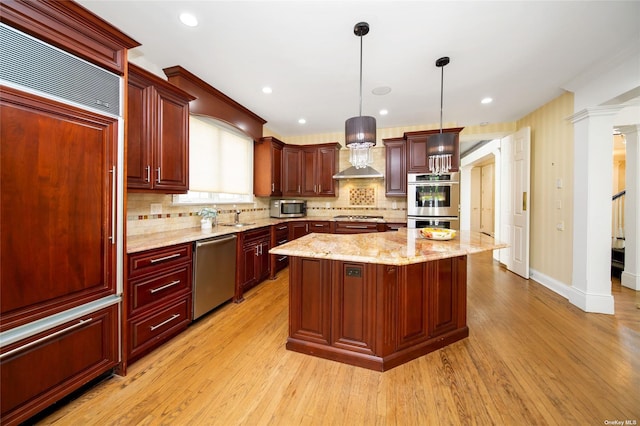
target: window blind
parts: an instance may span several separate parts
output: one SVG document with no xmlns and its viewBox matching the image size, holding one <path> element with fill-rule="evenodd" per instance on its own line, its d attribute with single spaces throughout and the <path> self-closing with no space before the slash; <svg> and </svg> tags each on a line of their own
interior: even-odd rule
<svg viewBox="0 0 640 426">
<path fill-rule="evenodd" d="M 190 190 L 194 191 L 248 195 L 253 193 L 253 143 L 252 139 L 219 121 L 206 117 L 190 115 Z"/>
</svg>

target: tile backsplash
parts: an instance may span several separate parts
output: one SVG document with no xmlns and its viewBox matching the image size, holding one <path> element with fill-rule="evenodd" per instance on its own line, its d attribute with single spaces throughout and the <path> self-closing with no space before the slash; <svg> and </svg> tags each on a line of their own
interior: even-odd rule
<svg viewBox="0 0 640 426">
<path fill-rule="evenodd" d="M 336 181 L 339 191 L 337 197 L 307 198 L 308 217 L 332 217 L 338 215 L 379 215 L 390 221 L 406 222 L 406 199 L 401 197 L 385 197 L 384 179 L 352 179 Z M 138 235 L 197 227 L 200 223 L 200 218 L 196 213 L 203 207 L 199 205 L 174 205 L 172 195 L 162 194 L 129 193 L 127 197 L 127 235 Z M 250 221 L 269 217 L 269 198 L 256 197 L 252 204 L 238 204 L 237 208 L 242 212 L 240 217 L 242 221 Z M 234 206 L 225 204 L 217 206 L 220 222 L 232 222 L 234 217 Z M 384 147 L 375 147 L 373 151 L 373 167 L 380 171 L 384 171 Z M 340 171 L 348 166 L 348 151 L 344 148 L 340 153 Z"/>
</svg>

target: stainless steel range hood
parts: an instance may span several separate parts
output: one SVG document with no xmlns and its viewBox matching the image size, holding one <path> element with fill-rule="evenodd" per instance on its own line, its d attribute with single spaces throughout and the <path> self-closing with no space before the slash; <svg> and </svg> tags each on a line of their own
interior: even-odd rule
<svg viewBox="0 0 640 426">
<path fill-rule="evenodd" d="M 341 171 L 333 176 L 334 179 L 352 179 L 361 178 L 359 179 L 368 178 L 380 179 L 384 178 L 384 175 L 373 168 L 369 166 L 362 168 L 358 169 L 353 166 Z"/>
</svg>

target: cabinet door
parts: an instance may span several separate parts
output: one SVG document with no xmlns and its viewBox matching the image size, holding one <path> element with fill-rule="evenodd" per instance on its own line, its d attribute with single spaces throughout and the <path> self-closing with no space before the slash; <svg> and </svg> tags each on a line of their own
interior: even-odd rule
<svg viewBox="0 0 640 426">
<path fill-rule="evenodd" d="M 317 182 L 316 180 L 318 172 L 317 170 L 318 162 L 317 163 L 318 151 L 316 147 L 307 147 L 302 149 L 302 181 L 301 185 L 302 189 L 301 194 L 303 196 L 315 196 L 317 192 Z"/>
<path fill-rule="evenodd" d="M 421 135 L 419 136 L 415 136 L 409 137 L 407 141 L 408 159 L 407 173 L 428 173 L 427 144 L 427 135 Z"/>
<path fill-rule="evenodd" d="M 64 324 L 20 342 L 2 348 L 2 360 L 0 364 L 0 394 L 1 416 L 3 424 L 16 424 L 26 420 L 101 374 L 116 366 L 118 362 L 118 308 L 114 305 Z"/>
<path fill-rule="evenodd" d="M 268 252 L 270 248 L 270 241 L 267 239 L 259 242 L 258 247 L 258 255 L 256 258 L 257 281 L 260 282 L 267 278 L 270 273 L 270 257 Z"/>
<path fill-rule="evenodd" d="M 308 229 L 309 233 L 332 233 L 331 227 L 331 223 L 328 221 L 309 221 L 308 224 Z"/>
<path fill-rule="evenodd" d="M 127 137 L 127 186 L 130 188 L 151 189 L 152 185 L 152 172 L 151 168 L 152 156 L 150 126 L 146 123 L 150 119 L 149 102 L 149 95 L 148 84 L 140 80 L 133 74 L 131 74 L 128 83 L 126 129 Z"/>
<path fill-rule="evenodd" d="M 460 323 L 460 319 L 466 322 L 466 257 L 460 257 L 437 260 L 429 263 L 430 271 L 429 269 L 430 303 L 430 335 L 434 337 L 456 329 Z M 460 299 L 461 296 L 465 296 L 465 300 Z"/>
<path fill-rule="evenodd" d="M 278 196 L 282 195 L 283 191 L 282 184 L 282 170 L 283 148 L 282 144 L 272 143 L 270 148 L 271 152 L 272 168 L 272 187 L 271 196 Z"/>
<path fill-rule="evenodd" d="M 318 149 L 317 162 L 318 165 L 317 170 L 317 196 L 336 196 L 336 189 L 337 183 L 333 178 L 333 176 L 336 172 L 338 153 L 337 147 L 321 147 Z"/>
<path fill-rule="evenodd" d="M 255 242 L 243 244 L 242 251 L 242 255 L 240 285 L 243 290 L 249 289 L 258 283 L 258 276 L 259 272 L 256 267 L 260 264 L 256 261 L 259 251 L 259 245 Z"/>
<path fill-rule="evenodd" d="M 290 338 L 318 343 L 329 346 L 331 338 L 331 295 L 330 272 L 331 268 L 330 261 L 323 259 L 317 259 L 293 257 L 290 260 L 290 299 L 289 334 Z"/>
<path fill-rule="evenodd" d="M 157 96 L 156 115 L 158 122 L 154 127 L 156 144 L 156 149 L 154 155 L 155 161 L 154 180 L 154 188 L 177 193 L 186 193 L 188 189 L 188 122 L 189 106 L 180 98 L 161 88 L 156 88 Z"/>
<path fill-rule="evenodd" d="M 301 193 L 301 181 L 302 153 L 300 149 L 296 147 L 285 146 L 283 149 L 283 169 L 282 174 L 283 196 L 299 196 Z"/>
<path fill-rule="evenodd" d="M 0 330 L 5 330 L 111 294 L 115 294 L 116 258 L 114 211 L 113 186 L 116 176 L 117 120 L 4 87 L 0 100 L 0 150 L 1 198 L 0 225 L 2 231 L 0 265 L 0 302 L 2 319 Z"/>
<path fill-rule="evenodd" d="M 431 263 L 421 263 L 408 265 L 401 268 L 398 289 L 398 314 L 397 324 L 398 328 L 397 333 L 397 350 L 415 345 L 429 338 L 429 319 L 428 304 L 429 290 L 427 278 L 427 266 Z"/>
<path fill-rule="evenodd" d="M 264 137 L 254 143 L 254 195 L 261 197 L 278 196 L 282 196 L 282 169 L 283 143 L 274 137 Z"/>
<path fill-rule="evenodd" d="M 385 196 L 399 196 L 406 197 L 407 193 L 407 166 L 406 143 L 403 137 L 398 139 L 390 139 L 384 141 L 386 162 L 385 169 Z"/>
<path fill-rule="evenodd" d="M 332 346 L 352 351 L 373 355 L 374 351 L 376 329 L 375 324 L 376 291 L 375 280 L 375 265 L 371 264 L 344 262 L 334 262 L 332 285 L 332 323 L 331 332 Z"/>
<path fill-rule="evenodd" d="M 289 241 L 291 241 L 306 235 L 310 232 L 309 231 L 308 222 L 304 221 L 294 221 L 288 223 L 289 229 Z"/>
</svg>

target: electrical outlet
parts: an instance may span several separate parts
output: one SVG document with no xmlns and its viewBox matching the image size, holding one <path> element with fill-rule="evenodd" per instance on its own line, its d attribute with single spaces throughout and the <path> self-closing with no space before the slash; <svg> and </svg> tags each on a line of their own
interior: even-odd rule
<svg viewBox="0 0 640 426">
<path fill-rule="evenodd" d="M 564 223 L 562 220 L 560 223 L 559 221 L 556 225 L 557 230 L 562 231 L 564 231 Z"/>
<path fill-rule="evenodd" d="M 153 215 L 158 214 L 162 214 L 162 204 L 160 203 L 152 203 L 150 206 L 150 214 Z"/>
<path fill-rule="evenodd" d="M 392 203 L 392 209 L 395 209 L 393 210 L 397 209 L 397 203 L 398 202 L 394 201 Z"/>
</svg>

